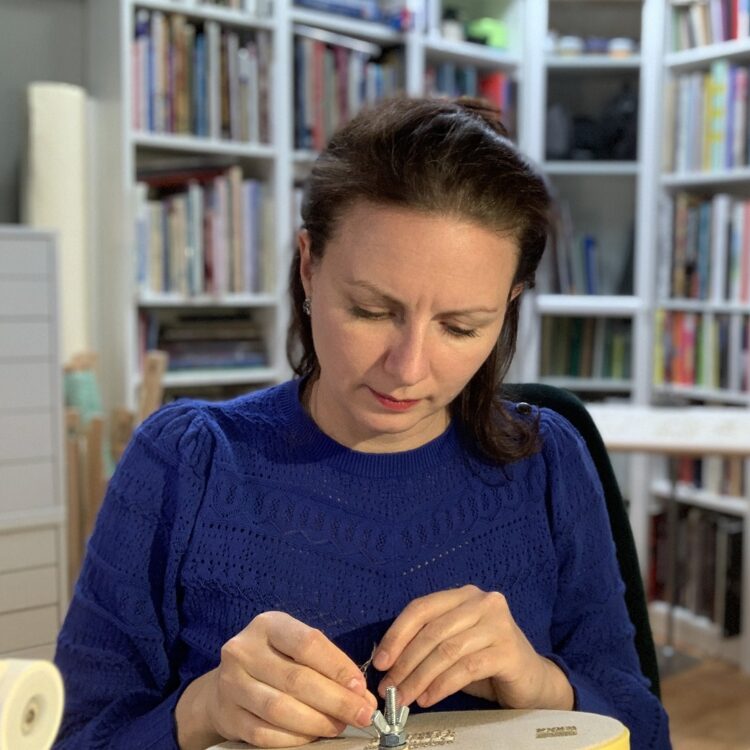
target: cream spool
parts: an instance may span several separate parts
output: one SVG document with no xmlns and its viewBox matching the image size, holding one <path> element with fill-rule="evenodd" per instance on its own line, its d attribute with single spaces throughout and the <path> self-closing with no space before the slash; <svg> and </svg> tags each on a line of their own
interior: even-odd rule
<svg viewBox="0 0 750 750">
<path fill-rule="evenodd" d="M 50 661 L 9 659 L 0 661 L 0 750 L 49 750 L 57 735 L 63 711 L 64 695 L 62 679 L 56 667 Z"/>
</svg>

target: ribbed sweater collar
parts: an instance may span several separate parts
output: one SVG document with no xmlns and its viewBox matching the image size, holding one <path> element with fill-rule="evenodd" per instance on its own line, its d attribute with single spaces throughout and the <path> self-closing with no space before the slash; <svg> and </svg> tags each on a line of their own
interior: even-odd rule
<svg viewBox="0 0 750 750">
<path fill-rule="evenodd" d="M 420 473 L 425 473 L 456 459 L 458 448 L 457 432 L 452 423 L 441 435 L 422 446 L 411 450 L 388 453 L 370 453 L 349 449 L 325 434 L 303 408 L 300 398 L 302 380 L 296 379 L 280 385 L 278 403 L 281 416 L 288 427 L 293 442 L 292 449 L 297 460 L 309 462 L 323 461 L 332 467 L 353 474 L 374 478 L 404 476 L 414 477 Z"/>
</svg>

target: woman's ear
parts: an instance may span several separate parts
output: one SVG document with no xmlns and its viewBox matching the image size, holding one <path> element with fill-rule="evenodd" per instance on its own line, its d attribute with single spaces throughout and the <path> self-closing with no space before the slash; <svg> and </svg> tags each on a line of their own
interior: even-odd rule
<svg viewBox="0 0 750 750">
<path fill-rule="evenodd" d="M 301 281 L 307 297 L 311 297 L 311 284 L 313 260 L 311 253 L 311 242 L 309 232 L 305 229 L 298 231 L 297 240 L 298 248 L 300 256 L 300 267 L 299 269 Z"/>
<path fill-rule="evenodd" d="M 519 283 L 512 287 L 509 299 L 509 302 L 511 302 L 517 298 L 525 288 L 525 283 Z"/>
</svg>

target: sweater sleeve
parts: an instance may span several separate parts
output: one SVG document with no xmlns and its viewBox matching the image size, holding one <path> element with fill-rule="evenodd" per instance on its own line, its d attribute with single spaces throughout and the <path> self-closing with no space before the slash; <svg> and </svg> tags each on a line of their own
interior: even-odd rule
<svg viewBox="0 0 750 750">
<path fill-rule="evenodd" d="M 548 654 L 565 672 L 575 692 L 575 709 L 615 717 L 629 728 L 631 735 L 631 747 L 641 750 L 667 750 L 670 746 L 667 715 L 657 698 L 650 692 L 646 678 L 642 675 L 634 641 L 635 630 L 629 618 L 624 597 L 625 587 L 620 574 L 601 484 L 583 439 L 569 422 L 555 412 L 542 410 L 542 433 L 548 476 L 548 501 L 551 527 L 558 560 L 558 595 L 552 625 L 552 654 Z"/>
<path fill-rule="evenodd" d="M 112 477 L 91 538 L 73 598 L 58 639 L 55 660 L 62 673 L 67 694 L 62 726 L 55 747 L 60 750 L 178 748 L 172 713 L 183 688 L 171 663 L 178 629 L 177 608 L 179 563 L 189 540 L 209 470 L 212 452 L 211 434 L 195 405 L 178 403 L 160 410 L 137 430 Z"/>
</svg>

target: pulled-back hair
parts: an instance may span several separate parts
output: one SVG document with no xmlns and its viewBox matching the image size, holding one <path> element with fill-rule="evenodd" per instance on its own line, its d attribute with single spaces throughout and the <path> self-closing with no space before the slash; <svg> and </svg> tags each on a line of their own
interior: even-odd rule
<svg viewBox="0 0 750 750">
<path fill-rule="evenodd" d="M 518 263 L 512 286 L 532 287 L 548 235 L 550 196 L 544 179 L 509 139 L 497 110 L 482 100 L 463 98 L 457 100 L 399 97 L 363 111 L 336 133 L 316 161 L 306 185 L 302 209 L 303 228 L 309 233 L 311 256 L 319 261 L 343 214 L 357 202 L 366 201 L 377 205 L 401 207 L 471 221 L 482 227 L 513 238 L 518 248 Z M 450 406 L 451 417 L 485 457 L 502 463 L 528 456 L 538 448 L 537 424 L 513 418 L 505 410 L 497 392 L 515 353 L 520 307 L 520 296 L 508 303 L 502 331 L 492 352 Z M 296 375 L 317 377 L 319 369 L 309 316 L 302 311 L 305 294 L 300 277 L 300 255 L 297 249 L 290 268 L 291 317 L 287 341 L 287 355 Z"/>
</svg>

